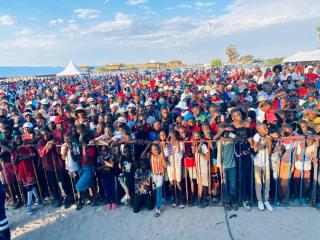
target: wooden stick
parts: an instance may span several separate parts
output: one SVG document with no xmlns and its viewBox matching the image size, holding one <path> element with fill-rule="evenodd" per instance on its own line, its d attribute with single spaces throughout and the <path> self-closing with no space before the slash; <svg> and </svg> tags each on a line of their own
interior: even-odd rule
<svg viewBox="0 0 320 240">
<path fill-rule="evenodd" d="M 15 174 L 17 181 L 18 188 L 20 193 L 21 201 L 22 199 L 23 204 L 25 204 L 25 197 L 23 191 L 22 189 L 21 191 L 21 185 L 20 187 L 18 176 L 15 165 L 13 163 L 13 166 Z"/>
<path fill-rule="evenodd" d="M 56 165 L 55 161 L 55 157 L 53 151 L 51 151 L 53 164 L 54 166 L 55 173 L 57 184 L 59 194 L 60 198 L 61 201 L 62 199 L 62 194 L 60 189 L 58 177 Z"/>
</svg>

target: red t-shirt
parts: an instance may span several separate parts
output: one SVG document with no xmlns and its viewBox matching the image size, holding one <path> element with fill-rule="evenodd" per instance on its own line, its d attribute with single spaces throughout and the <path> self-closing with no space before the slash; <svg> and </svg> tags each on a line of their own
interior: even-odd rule
<svg viewBox="0 0 320 240">
<path fill-rule="evenodd" d="M 316 74 L 312 73 L 308 73 L 306 74 L 305 75 L 305 84 L 314 84 L 315 80 L 319 78 L 320 77 Z"/>
</svg>

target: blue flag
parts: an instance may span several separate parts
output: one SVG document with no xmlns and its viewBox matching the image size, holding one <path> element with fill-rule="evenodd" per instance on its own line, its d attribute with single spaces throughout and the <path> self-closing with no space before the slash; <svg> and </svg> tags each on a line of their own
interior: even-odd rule
<svg viewBox="0 0 320 240">
<path fill-rule="evenodd" d="M 118 75 L 116 75 L 116 84 L 115 89 L 117 97 L 118 96 L 122 95 L 121 87 L 120 82 Z"/>
</svg>

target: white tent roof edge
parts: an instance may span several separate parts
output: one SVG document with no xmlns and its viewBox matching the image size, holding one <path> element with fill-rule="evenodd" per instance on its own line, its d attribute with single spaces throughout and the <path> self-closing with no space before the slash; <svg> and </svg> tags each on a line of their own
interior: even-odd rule
<svg viewBox="0 0 320 240">
<path fill-rule="evenodd" d="M 300 51 L 296 53 L 291 56 L 284 59 L 283 62 L 283 63 L 298 62 L 307 62 L 320 61 L 320 49 L 317 50 L 309 51 L 304 52 Z"/>
<path fill-rule="evenodd" d="M 82 75 L 87 74 L 86 72 L 81 69 L 75 64 L 73 60 L 70 60 L 70 61 L 63 71 L 59 73 L 55 74 L 58 76 L 65 76 L 78 75 Z"/>
</svg>

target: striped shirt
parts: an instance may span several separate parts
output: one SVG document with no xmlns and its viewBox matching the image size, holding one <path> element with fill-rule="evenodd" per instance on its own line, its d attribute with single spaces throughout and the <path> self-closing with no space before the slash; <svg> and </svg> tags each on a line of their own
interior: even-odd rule
<svg viewBox="0 0 320 240">
<path fill-rule="evenodd" d="M 167 157 L 168 159 L 168 166 L 173 167 L 180 168 L 182 165 L 182 158 L 183 160 L 184 145 L 180 141 L 178 146 L 173 146 L 173 148 L 171 143 L 169 143 L 164 149 L 164 153 L 166 158 Z"/>
<path fill-rule="evenodd" d="M 164 173 L 164 163 L 163 156 L 160 155 L 156 156 L 151 155 L 151 157 L 150 162 L 151 160 L 151 165 L 152 173 L 155 175 L 163 175 Z"/>
</svg>

